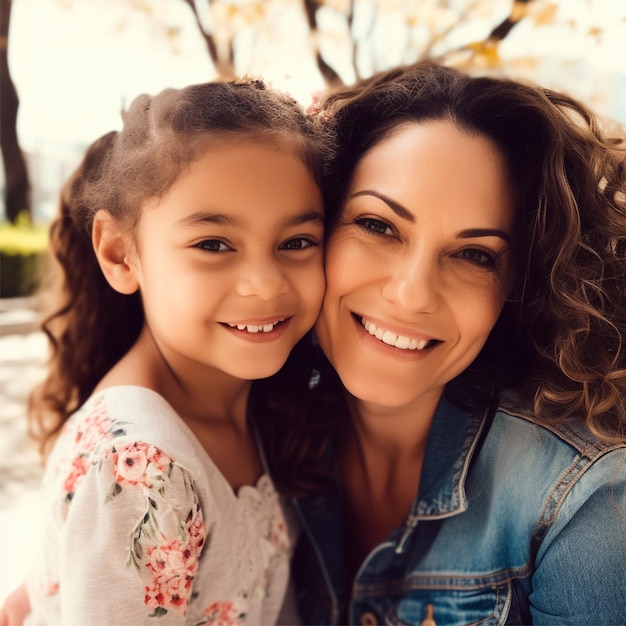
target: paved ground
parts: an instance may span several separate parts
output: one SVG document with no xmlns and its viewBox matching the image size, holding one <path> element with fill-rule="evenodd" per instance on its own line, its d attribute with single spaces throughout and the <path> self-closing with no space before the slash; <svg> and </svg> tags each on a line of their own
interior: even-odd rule
<svg viewBox="0 0 626 626">
<path fill-rule="evenodd" d="M 33 309 L 35 302 L 30 299 L 0 299 L 0 601 L 22 580 L 29 566 L 40 530 L 37 506 L 42 469 L 36 445 L 27 435 L 25 411 L 27 394 L 32 387 L 43 376 L 46 351 L 45 336 L 36 330 L 37 314 Z"/>
</svg>

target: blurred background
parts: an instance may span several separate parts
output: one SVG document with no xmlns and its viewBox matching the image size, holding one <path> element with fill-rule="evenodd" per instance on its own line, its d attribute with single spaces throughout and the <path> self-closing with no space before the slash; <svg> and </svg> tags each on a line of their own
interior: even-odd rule
<svg viewBox="0 0 626 626">
<path fill-rule="evenodd" d="M 626 125 L 626 4 L 621 0 L 19 0 L 0 0 L 1 44 L 0 83 L 1 143 L 0 202 L 0 601 L 25 575 L 38 531 L 38 486 L 41 474 L 36 447 L 26 435 L 25 404 L 28 391 L 42 374 L 46 343 L 35 327 L 39 310 L 38 281 L 46 262 L 47 226 L 54 215 L 59 188 L 92 140 L 121 124 L 120 113 L 137 94 L 248 73 L 262 76 L 307 105 L 317 91 L 336 84 L 349 84 L 376 71 L 430 57 L 474 73 L 507 76 L 567 92 L 580 99 L 601 115 Z"/>
</svg>

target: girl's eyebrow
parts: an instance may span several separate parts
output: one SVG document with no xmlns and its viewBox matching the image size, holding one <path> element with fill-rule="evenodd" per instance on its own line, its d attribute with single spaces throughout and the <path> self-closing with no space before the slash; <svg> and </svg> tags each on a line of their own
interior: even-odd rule
<svg viewBox="0 0 626 626">
<path fill-rule="evenodd" d="M 192 214 L 184 218 L 177 222 L 177 226 L 184 228 L 204 223 L 225 226 L 235 226 L 239 225 L 239 220 L 232 216 L 219 213 L 204 212 L 200 211 Z M 324 224 L 324 214 L 316 210 L 311 210 L 299 213 L 285 219 L 283 223 L 284 226 L 298 225 L 308 223 L 315 223 Z"/>
<path fill-rule="evenodd" d="M 176 226 L 186 227 L 204 223 L 219 225 L 229 225 L 233 226 L 237 224 L 237 220 L 231 216 L 223 214 L 206 212 L 196 212 L 178 221 Z"/>
<path fill-rule="evenodd" d="M 378 198 L 388 205 L 390 209 L 394 211 L 399 217 L 412 223 L 415 223 L 415 216 L 407 209 L 395 201 L 384 194 L 371 190 L 362 190 L 354 193 L 349 196 L 350 199 L 365 195 L 369 195 Z"/>
<path fill-rule="evenodd" d="M 320 211 L 314 210 L 303 212 L 285 220 L 285 225 L 298 225 L 308 223 L 315 223 L 324 224 L 324 215 Z"/>
</svg>

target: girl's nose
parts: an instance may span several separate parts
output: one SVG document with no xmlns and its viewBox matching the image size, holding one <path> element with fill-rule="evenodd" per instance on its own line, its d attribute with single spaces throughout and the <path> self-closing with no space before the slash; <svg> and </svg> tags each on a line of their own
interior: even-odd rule
<svg viewBox="0 0 626 626">
<path fill-rule="evenodd" d="M 262 259 L 256 258 L 251 260 L 241 267 L 237 281 L 236 290 L 238 294 L 245 297 L 254 296 L 264 300 L 271 300 L 288 291 L 289 287 L 289 283 L 281 265 L 274 259 Z"/>
</svg>

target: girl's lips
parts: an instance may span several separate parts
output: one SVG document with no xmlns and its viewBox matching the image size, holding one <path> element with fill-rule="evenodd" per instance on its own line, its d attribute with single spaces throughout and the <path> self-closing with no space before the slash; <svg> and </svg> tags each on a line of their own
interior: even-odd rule
<svg viewBox="0 0 626 626">
<path fill-rule="evenodd" d="M 368 319 L 353 313 L 355 319 L 371 336 L 388 345 L 401 350 L 412 351 L 421 351 L 434 345 L 441 342 L 435 339 L 413 337 L 397 333 L 380 325 L 380 326 Z"/>
</svg>

